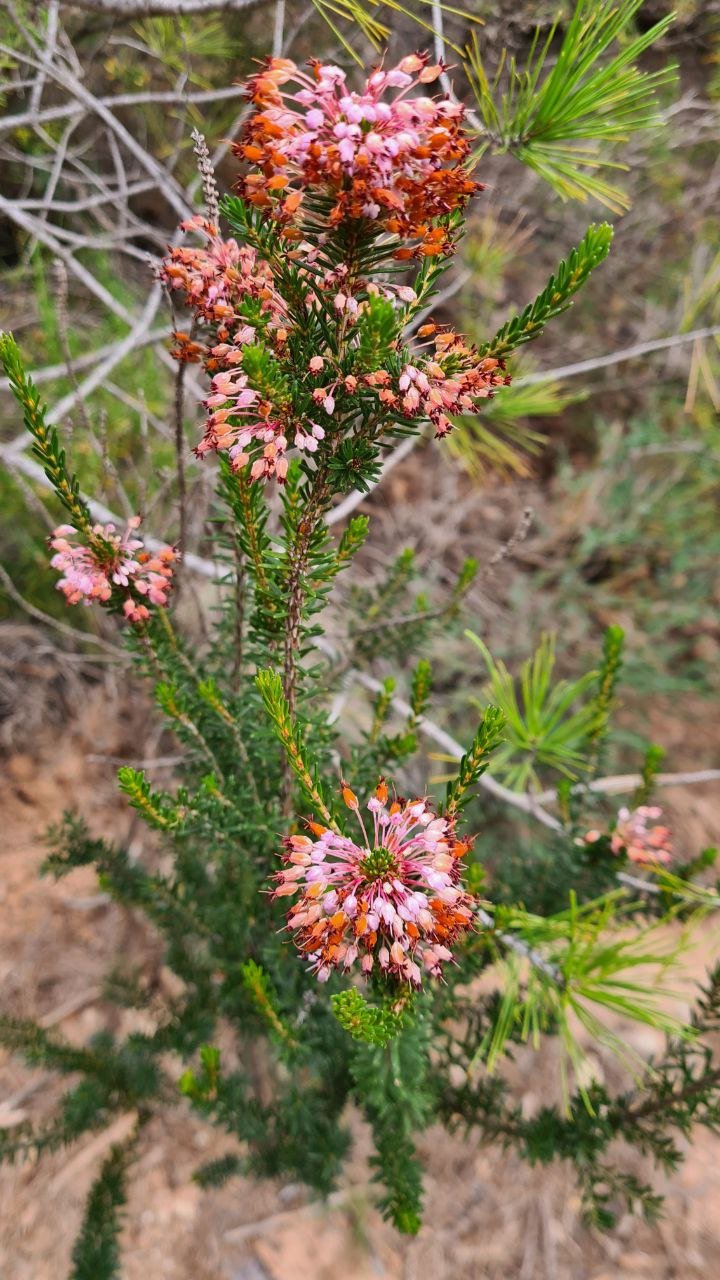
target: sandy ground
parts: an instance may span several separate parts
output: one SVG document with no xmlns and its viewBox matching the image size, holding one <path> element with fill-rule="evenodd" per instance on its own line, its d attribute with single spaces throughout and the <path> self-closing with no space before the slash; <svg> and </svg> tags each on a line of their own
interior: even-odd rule
<svg viewBox="0 0 720 1280">
<path fill-rule="evenodd" d="M 427 1171 L 426 1221 L 416 1240 L 401 1240 L 370 1206 L 362 1134 L 343 1188 L 328 1207 L 310 1204 L 302 1187 L 234 1181 L 219 1191 L 202 1192 L 189 1179 L 197 1165 L 230 1149 L 228 1138 L 199 1124 L 181 1107 L 156 1120 L 143 1139 L 134 1169 L 124 1242 L 123 1280 L 337 1280 L 445 1280 L 687 1280 L 720 1278 L 720 1146 L 714 1136 L 701 1132 L 679 1175 L 668 1188 L 666 1217 L 652 1229 L 628 1216 L 607 1236 L 581 1227 L 572 1175 L 565 1168 L 530 1169 L 516 1156 L 433 1130 L 420 1143 Z M 144 710 L 114 699 L 109 684 L 87 693 L 64 726 L 39 724 L 22 748 L 8 751 L 3 762 L 0 953 L 4 1009 L 37 1018 L 79 1043 L 106 1024 L 121 1032 L 137 1017 L 100 1002 L 99 982 L 120 954 L 153 971 L 160 987 L 170 984 L 157 946 L 142 923 L 99 896 L 93 872 L 80 871 L 59 884 L 37 878 L 45 828 L 70 800 L 98 830 L 130 841 L 138 857 L 149 839 L 115 793 L 113 764 L 159 746 L 148 740 Z M 108 1132 L 85 1138 L 74 1148 L 0 1172 L 0 1277 L 4 1280 L 64 1280 L 87 1189 L 108 1147 L 127 1131 L 133 1117 L 120 1117 Z M 56 1080 L 0 1057 L 0 1124 L 9 1125 L 50 1113 L 60 1091 Z M 689 795 L 667 797 L 694 846 L 720 837 L 717 794 L 699 787 Z M 528 1050 L 516 1067 L 525 1107 L 536 1107 L 553 1088 L 552 1051 L 540 1058 Z M 688 964 L 690 974 L 700 974 L 718 947 L 718 925 L 708 923 Z M 674 743 L 673 768 L 685 764 L 682 735 Z M 703 754 L 696 735 L 684 754 L 694 762 Z M 647 1032 L 633 1032 L 638 1049 L 654 1049 Z"/>
</svg>

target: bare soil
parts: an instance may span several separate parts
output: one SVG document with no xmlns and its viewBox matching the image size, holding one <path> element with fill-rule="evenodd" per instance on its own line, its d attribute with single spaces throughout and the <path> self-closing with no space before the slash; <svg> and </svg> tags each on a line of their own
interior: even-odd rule
<svg viewBox="0 0 720 1280">
<path fill-rule="evenodd" d="M 130 1204 L 124 1236 L 123 1280 L 337 1280 L 445 1280 L 709 1280 L 720 1275 L 720 1149 L 714 1136 L 700 1132 L 672 1184 L 654 1179 L 667 1194 L 666 1217 L 654 1228 L 626 1216 L 608 1236 L 583 1228 L 572 1173 L 561 1166 L 531 1169 L 513 1154 L 434 1130 L 419 1139 L 427 1173 L 426 1220 L 417 1239 L 403 1240 L 379 1218 L 368 1191 L 365 1135 L 358 1124 L 358 1147 L 342 1187 L 329 1206 L 310 1203 L 302 1187 L 235 1180 L 219 1191 L 203 1192 L 189 1180 L 197 1165 L 230 1149 L 228 1138 L 198 1123 L 182 1105 L 157 1119 L 145 1134 L 132 1172 Z M 106 1024 L 118 1032 L 140 1025 L 140 1015 L 119 1010 L 101 1001 L 101 979 L 122 955 L 170 990 L 173 978 L 162 967 L 161 949 L 144 924 L 100 895 L 93 872 L 83 870 L 58 883 L 38 877 L 47 826 L 69 805 L 84 813 L 94 830 L 129 842 L 136 857 L 151 856 L 150 839 L 116 794 L 114 764 L 158 754 L 161 743 L 144 706 L 107 678 L 92 687 L 63 679 L 53 685 L 54 724 L 39 718 L 20 748 L 9 748 L 3 763 L 0 952 L 4 1010 L 36 1018 L 79 1044 Z M 85 1138 L 71 1149 L 0 1172 L 0 1275 L 5 1280 L 64 1280 L 88 1188 L 106 1151 L 132 1127 L 133 1116 L 121 1116 L 108 1131 Z M 9 1126 L 50 1114 L 62 1088 L 53 1077 L 0 1058 L 0 1125 Z M 720 836 L 717 791 L 698 788 L 666 797 L 676 825 L 697 848 Z M 682 731 L 664 706 L 654 709 L 674 747 L 673 768 L 705 758 L 718 728 L 685 702 Z M 522 1054 L 513 1070 L 527 1110 L 555 1095 L 556 1067 L 552 1051 Z M 699 977 L 717 952 L 718 925 L 709 921 L 687 963 L 688 979 Z M 628 1035 L 644 1053 L 659 1047 L 651 1034 L 631 1029 Z M 615 1072 L 615 1064 L 597 1062 L 597 1071 Z"/>
</svg>

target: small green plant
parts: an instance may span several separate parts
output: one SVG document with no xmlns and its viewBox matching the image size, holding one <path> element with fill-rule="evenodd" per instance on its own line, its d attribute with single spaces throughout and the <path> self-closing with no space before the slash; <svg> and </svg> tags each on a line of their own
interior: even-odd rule
<svg viewBox="0 0 720 1280">
<path fill-rule="evenodd" d="M 491 768 L 515 790 L 541 789 L 542 783 L 539 770 L 548 769 L 575 780 L 587 767 L 587 746 L 598 718 L 598 708 L 593 693 L 598 687 L 598 672 L 591 671 L 574 681 L 553 681 L 555 661 L 555 637 L 544 635 L 533 656 L 522 664 L 518 684 L 501 660 L 494 660 L 486 645 L 475 633 L 469 631 L 465 634 L 481 653 L 489 676 L 489 694 L 505 716 L 505 741 L 494 755 Z"/>
</svg>

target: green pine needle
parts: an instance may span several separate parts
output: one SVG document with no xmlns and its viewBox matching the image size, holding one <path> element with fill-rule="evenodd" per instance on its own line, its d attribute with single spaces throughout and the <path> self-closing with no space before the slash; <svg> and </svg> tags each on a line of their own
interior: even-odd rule
<svg viewBox="0 0 720 1280">
<path fill-rule="evenodd" d="M 616 213 L 626 210 L 630 204 L 624 192 L 598 173 L 623 167 L 602 150 L 627 141 L 636 132 L 656 127 L 661 123 L 656 92 L 674 81 L 674 65 L 652 72 L 641 71 L 636 63 L 643 53 L 666 33 L 675 18 L 670 13 L 644 33 L 633 36 L 627 33 L 644 0 L 578 0 L 554 61 L 549 55 L 560 22 L 554 23 L 542 45 L 538 28 L 524 69 L 519 69 L 514 59 L 502 57 L 492 81 L 487 73 L 477 39 L 465 50 L 465 66 L 485 132 L 480 135 L 479 154 L 491 147 L 497 152 L 511 152 L 552 186 L 562 198 L 584 201 L 592 197 Z"/>
</svg>

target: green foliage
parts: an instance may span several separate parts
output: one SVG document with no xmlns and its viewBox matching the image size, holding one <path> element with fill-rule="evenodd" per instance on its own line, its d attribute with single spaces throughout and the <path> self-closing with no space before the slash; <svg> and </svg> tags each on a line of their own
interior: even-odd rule
<svg viewBox="0 0 720 1280">
<path fill-rule="evenodd" d="M 594 1009 L 612 1012 L 660 1028 L 673 1036 L 688 1034 L 681 1023 L 661 1008 L 662 997 L 670 994 L 655 983 L 650 991 L 645 980 L 633 981 L 629 975 L 632 968 L 652 967 L 663 973 L 676 957 L 679 943 L 672 944 L 652 925 L 630 937 L 612 936 L 607 931 L 635 911 L 634 905 L 622 909 L 622 889 L 580 907 L 572 893 L 568 910 L 540 918 L 512 908 L 497 908 L 494 925 L 512 930 L 525 948 L 506 950 L 503 962 L 505 973 L 503 994 L 495 1016 L 478 1048 L 477 1057 L 486 1056 L 491 1071 L 512 1035 L 538 1043 L 542 1034 L 552 1028 L 580 1080 L 584 1054 L 575 1029 L 579 1025 L 589 1032 L 594 1042 L 609 1046 L 631 1068 L 643 1070 L 642 1060 L 601 1021 Z M 567 1096 L 567 1077 L 563 1069 L 563 1087 Z M 585 1086 L 580 1083 L 581 1096 L 585 1096 Z M 529 968 L 520 961 L 530 958 Z"/>
<path fill-rule="evenodd" d="M 520 698 L 516 689 L 515 680 L 502 661 L 493 659 L 486 645 L 477 635 L 469 631 L 465 634 L 481 652 L 490 680 L 490 693 L 505 718 L 505 743 L 495 754 L 491 766 L 514 790 L 540 789 L 539 768 L 550 768 L 573 779 L 587 768 L 587 749 L 598 724 L 598 703 L 587 696 L 597 681 L 597 672 L 591 671 L 574 681 L 561 680 L 553 683 L 555 659 L 555 638 L 549 635 L 543 637 L 534 655 L 522 664 L 519 683 Z"/>
<path fill-rule="evenodd" d="M 159 830 L 166 830 L 181 821 L 181 813 L 168 797 L 161 794 L 153 789 L 142 771 L 125 766 L 118 770 L 118 788 L 127 796 L 130 804 L 142 814 L 147 824 Z"/>
<path fill-rule="evenodd" d="M 549 320 L 563 313 L 572 303 L 572 298 L 584 284 L 592 271 L 606 258 L 611 246 L 613 231 L 609 223 L 591 224 L 581 242 L 559 265 L 542 292 L 519 314 L 504 324 L 491 340 L 480 347 L 481 356 L 504 359 L 521 345 L 539 336 Z"/>
<path fill-rule="evenodd" d="M 118 1239 L 122 1224 L 121 1212 L 126 1202 L 126 1174 L 134 1143 L 134 1139 L 127 1143 L 115 1145 L 103 1162 L 100 1172 L 90 1191 L 81 1228 L 73 1250 L 71 1280 L 115 1280 L 120 1274 Z"/>
<path fill-rule="evenodd" d="M 403 1002 L 394 997 L 379 1006 L 370 1005 L 357 988 L 349 988 L 332 996 L 331 1001 L 333 1012 L 339 1023 L 353 1038 L 366 1044 L 383 1048 L 400 1033 L 407 1022 L 412 1007 L 407 1001 Z"/>
<path fill-rule="evenodd" d="M 484 710 L 481 721 L 470 748 L 461 758 L 456 778 L 448 784 L 445 811 L 447 816 L 454 818 L 468 801 L 470 790 L 489 766 L 491 754 L 503 740 L 505 731 L 505 716 L 499 706 L 490 705 Z"/>
<path fill-rule="evenodd" d="M 206 1189 L 221 1187 L 232 1177 L 239 1175 L 243 1172 L 244 1164 L 240 1157 L 233 1154 L 229 1154 L 216 1160 L 208 1162 L 194 1173 L 194 1180 L 201 1188 Z"/>
<path fill-rule="evenodd" d="M 372 1127 L 376 1150 L 372 1160 L 376 1179 L 385 1187 L 379 1206 L 401 1233 L 415 1234 L 421 1225 L 422 1179 L 415 1149 L 415 1136 L 428 1122 L 432 1113 L 433 1093 L 429 1075 L 428 1026 L 422 1015 L 384 1047 L 364 1044 L 358 1047 L 352 1065 L 356 1095 Z"/>
<path fill-rule="evenodd" d="M 266 711 L 270 717 L 290 767 L 309 802 L 327 824 L 337 830 L 338 829 L 322 793 L 317 769 L 308 762 L 306 750 L 301 732 L 292 720 L 288 703 L 283 693 L 282 680 L 276 672 L 267 670 L 258 673 L 256 680 Z"/>
<path fill-rule="evenodd" d="M 480 135 L 479 150 L 511 151 L 566 199 L 596 199 L 615 212 L 621 212 L 630 205 L 623 192 L 597 172 L 625 167 L 605 156 L 602 147 L 627 141 L 632 134 L 661 124 L 656 92 L 673 82 L 675 67 L 670 65 L 656 72 L 641 71 L 636 64 L 640 56 L 666 33 L 675 15 L 667 15 L 640 35 L 627 34 L 645 0 L 577 0 L 554 60 L 550 56 L 560 20 L 551 27 L 543 43 L 537 28 L 525 69 L 520 70 L 513 59 L 502 57 L 492 81 L 486 71 L 477 39 L 466 53 L 468 75 L 486 133 Z"/>
<path fill-rule="evenodd" d="M 549 1163 L 559 1158 L 573 1163 L 580 1184 L 586 1220 L 603 1230 L 613 1226 L 620 1209 L 641 1213 L 651 1221 L 658 1215 L 659 1198 L 650 1186 L 617 1169 L 609 1152 L 617 1140 L 630 1144 L 655 1162 L 666 1174 L 675 1171 L 683 1157 L 679 1139 L 686 1140 L 694 1125 L 702 1125 L 715 1132 L 720 1116 L 720 1075 L 706 1037 L 717 1030 L 720 1013 L 720 968 L 713 969 L 693 1015 L 694 1037 L 670 1037 L 664 1054 L 652 1062 L 651 1068 L 629 1091 L 613 1096 L 605 1085 L 594 1081 L 584 1095 L 572 1095 L 564 1109 L 545 1105 L 533 1118 L 525 1119 L 519 1107 L 509 1104 L 501 1082 L 481 1079 L 456 1087 L 445 1084 L 441 1106 L 446 1115 L 477 1127 L 480 1132 L 514 1146 L 532 1162 Z"/>
<path fill-rule="evenodd" d="M 312 0 L 312 4 L 328 25 L 331 31 L 348 55 L 361 64 L 361 59 L 351 43 L 350 35 L 345 35 L 343 29 L 337 25 L 336 19 L 340 18 L 351 27 L 355 27 L 377 51 L 385 46 L 392 33 L 392 27 L 381 21 L 376 12 L 377 6 L 370 0 Z M 432 33 L 431 14 L 426 12 L 433 0 L 420 0 L 420 6 L 402 4 L 399 0 L 384 0 L 384 8 L 419 25 L 427 35 Z M 441 9 L 446 12 L 459 14 L 467 21 L 478 21 L 469 12 L 456 6 L 441 3 Z"/>
<path fill-rule="evenodd" d="M 17 344 L 11 334 L 0 332 L 0 362 L 4 369 L 13 395 L 22 410 L 24 426 L 34 440 L 33 452 L 40 462 L 55 493 L 70 515 L 76 528 L 87 531 L 91 525 L 91 517 L 87 505 L 80 495 L 79 484 L 76 477 L 68 472 L 66 465 L 65 452 L 61 447 L 56 429 L 48 426 L 45 420 L 46 411 L 31 378 L 26 375 Z"/>
</svg>

